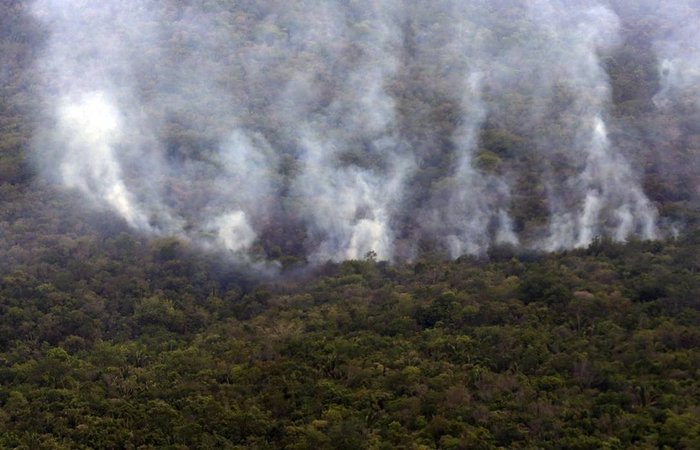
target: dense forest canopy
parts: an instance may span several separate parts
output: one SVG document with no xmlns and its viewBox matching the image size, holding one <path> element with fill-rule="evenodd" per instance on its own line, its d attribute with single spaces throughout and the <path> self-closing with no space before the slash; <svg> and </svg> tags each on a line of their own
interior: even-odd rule
<svg viewBox="0 0 700 450">
<path fill-rule="evenodd" d="M 0 0 L 0 448 L 439 448 L 443 449 L 502 448 L 700 448 L 700 58 L 700 3 L 692 0 L 470 0 L 166 1 Z"/>
</svg>

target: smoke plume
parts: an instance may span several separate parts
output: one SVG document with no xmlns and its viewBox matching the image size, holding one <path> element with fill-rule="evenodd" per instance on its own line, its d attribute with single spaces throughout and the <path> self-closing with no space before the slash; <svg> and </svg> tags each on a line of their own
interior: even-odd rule
<svg viewBox="0 0 700 450">
<path fill-rule="evenodd" d="M 620 19 L 606 3 L 584 0 L 414 1 L 394 0 L 230 2 L 35 0 L 32 11 L 50 33 L 36 66 L 46 113 L 35 148 L 43 173 L 64 187 L 80 191 L 91 206 L 112 211 L 134 229 L 153 236 L 177 236 L 212 250 L 226 250 L 242 261 L 266 259 L 299 247 L 309 262 L 363 258 L 370 253 L 387 260 L 413 258 L 429 246 L 445 255 L 482 254 L 497 243 L 549 250 L 586 246 L 600 234 L 622 241 L 634 235 L 648 240 L 658 235 L 657 211 L 642 189 L 642 175 L 610 138 L 611 88 L 603 59 L 619 45 Z M 696 31 L 688 25 L 679 38 L 658 42 L 663 80 L 658 102 L 695 86 L 697 67 L 688 65 L 677 40 Z M 522 206 L 522 188 L 539 193 L 539 206 Z"/>
<path fill-rule="evenodd" d="M 688 185 L 688 196 L 694 210 L 700 208 L 700 184 L 696 176 L 700 166 L 700 156 L 697 137 L 700 124 L 700 5 L 697 1 L 684 0 L 670 3 L 655 1 L 646 6 L 654 11 L 661 23 L 657 32 L 654 36 L 654 49 L 659 62 L 658 67 L 660 86 L 653 100 L 661 119 L 663 127 L 660 131 L 666 141 L 685 150 L 681 155 L 661 148 L 658 154 L 673 154 L 673 159 L 666 158 L 661 160 L 670 179 L 677 179 Z"/>
</svg>

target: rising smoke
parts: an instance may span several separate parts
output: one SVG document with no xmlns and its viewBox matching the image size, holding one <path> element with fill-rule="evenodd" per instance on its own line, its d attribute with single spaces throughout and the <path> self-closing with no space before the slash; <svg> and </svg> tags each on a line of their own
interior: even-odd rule
<svg viewBox="0 0 700 450">
<path fill-rule="evenodd" d="M 669 5 L 658 2 L 655 5 L 660 16 L 665 18 L 667 23 L 672 25 L 669 29 L 663 30 L 659 33 L 655 42 L 655 49 L 660 61 L 659 67 L 660 71 L 661 88 L 654 100 L 658 107 L 666 107 L 683 96 L 697 102 L 700 91 L 700 49 L 698 45 L 700 41 L 700 5 L 690 0 L 680 0 Z"/>
<path fill-rule="evenodd" d="M 668 4 L 664 2 L 653 2 L 654 9 L 666 25 L 655 36 L 654 48 L 659 62 L 659 70 L 660 88 L 653 100 L 659 111 L 669 117 L 684 117 L 687 122 L 679 127 L 688 131 L 684 135 L 697 136 L 697 130 L 700 125 L 700 3 L 692 0 L 682 0 Z M 676 145 L 686 148 L 686 154 L 676 158 L 678 162 L 667 169 L 670 177 L 687 171 L 686 183 L 691 184 L 691 196 L 695 203 L 695 210 L 700 206 L 700 183 L 696 176 L 700 168 L 700 156 L 696 142 L 680 142 Z M 668 141 L 679 140 L 676 136 L 670 135 Z M 676 127 L 667 127 L 674 131 Z"/>
<path fill-rule="evenodd" d="M 633 236 L 650 239 L 658 235 L 656 209 L 642 189 L 641 174 L 609 138 L 611 90 L 603 59 L 619 45 L 620 18 L 603 2 L 581 0 L 419 1 L 389 0 L 232 2 L 35 0 L 32 11 L 51 32 L 37 66 L 47 113 L 35 146 L 44 173 L 66 187 L 80 191 L 93 206 L 113 211 L 132 227 L 152 236 L 174 235 L 211 249 L 226 249 L 242 261 L 260 258 L 260 242 L 291 233 L 302 241 L 308 261 L 356 259 L 374 251 L 381 260 L 416 257 L 424 241 L 454 258 L 464 254 L 482 254 L 496 243 L 554 250 L 585 246 L 602 234 L 621 241 Z M 658 42 L 664 80 L 657 102 L 669 102 L 673 92 L 694 87 L 697 68 L 685 66 L 680 37 Z M 529 225 L 514 216 L 523 161 L 535 172 L 547 218 Z M 484 135 L 499 127 L 526 135 L 533 129 L 544 130 L 523 146 L 513 146 L 499 155 L 484 147 Z"/>
</svg>

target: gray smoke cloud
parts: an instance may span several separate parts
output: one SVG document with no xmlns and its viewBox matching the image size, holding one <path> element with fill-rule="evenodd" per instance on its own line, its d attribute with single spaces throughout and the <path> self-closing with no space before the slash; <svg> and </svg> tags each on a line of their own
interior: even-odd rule
<svg viewBox="0 0 700 450">
<path fill-rule="evenodd" d="M 653 101 L 665 122 L 665 129 L 661 131 L 668 142 L 672 142 L 685 150 L 682 154 L 673 154 L 674 158 L 664 160 L 669 177 L 678 178 L 678 174 L 685 174 L 679 178 L 689 185 L 691 208 L 696 210 L 700 204 L 700 184 L 695 175 L 700 168 L 700 155 L 697 148 L 696 130 L 700 121 L 700 2 L 689 0 L 668 3 L 651 0 L 643 6 L 653 11 L 662 24 L 661 29 L 655 34 L 653 46 L 659 62 L 659 75 L 660 85 Z M 675 120 L 669 118 L 674 116 L 680 118 Z"/>
<path fill-rule="evenodd" d="M 698 83 L 700 79 L 700 34 L 700 6 L 697 2 L 689 0 L 681 0 L 670 4 L 655 2 L 646 7 L 653 6 L 657 14 L 665 20 L 667 29 L 661 30 L 655 41 L 655 49 L 659 59 L 660 83 L 660 89 L 654 99 L 657 106 L 662 108 L 671 102 L 680 100 L 684 96 L 697 102 L 699 98 L 700 90 Z"/>
<path fill-rule="evenodd" d="M 346 10 L 339 9 L 336 2 L 321 2 L 314 7 L 319 17 L 302 14 L 308 25 L 299 38 L 312 53 L 328 52 L 328 42 L 338 45 L 319 67 L 296 72 L 286 89 L 286 112 L 293 114 L 283 119 L 292 128 L 298 129 L 293 139 L 299 148 L 300 175 L 292 182 L 293 194 L 298 200 L 312 234 L 320 243 L 311 255 L 311 259 L 319 261 L 361 258 L 372 250 L 382 259 L 391 259 L 393 255 L 393 233 L 391 221 L 400 201 L 406 177 L 413 165 L 412 156 L 401 144 L 397 132 L 394 101 L 384 87 L 397 72 L 400 40 L 399 28 L 402 2 L 355 2 Z M 334 97 L 327 102 L 318 97 L 314 83 L 326 73 L 333 73 Z M 333 72 L 333 67 L 341 63 L 338 58 L 354 58 L 352 66 L 344 73 Z M 354 159 L 352 164 L 342 164 L 344 159 Z"/>
<path fill-rule="evenodd" d="M 563 183 L 555 183 L 550 186 L 551 208 L 552 214 L 549 226 L 549 234 L 543 243 L 544 248 L 551 250 L 587 246 L 595 236 L 606 234 L 617 240 L 623 240 L 634 233 L 648 240 L 656 237 L 657 213 L 645 195 L 629 164 L 609 141 L 606 120 L 611 99 L 609 81 L 601 62 L 601 56 L 610 51 L 618 41 L 619 20 L 609 8 L 593 2 L 574 2 L 578 7 L 572 10 L 570 2 L 535 1 L 528 3 L 528 12 L 534 23 L 539 24 L 541 36 L 546 40 L 557 44 L 539 60 L 545 65 L 537 69 L 538 74 L 548 73 L 543 79 L 548 83 L 542 86 L 550 93 L 540 98 L 552 98 L 554 88 L 562 89 L 571 95 L 570 103 L 561 113 L 561 120 L 572 130 L 571 138 L 563 143 L 567 151 L 566 158 L 577 163 L 581 169 Z"/>
<path fill-rule="evenodd" d="M 533 247 L 551 250 L 588 246 L 595 236 L 608 235 L 621 242 L 633 234 L 649 240 L 657 236 L 657 212 L 643 192 L 640 181 L 627 161 L 609 142 L 606 121 L 611 97 L 609 81 L 600 59 L 618 43 L 619 19 L 607 6 L 591 1 L 543 1 L 503 2 L 510 7 L 511 15 L 504 16 L 498 4 L 477 2 L 456 2 L 441 16 L 446 21 L 438 27 L 454 39 L 439 64 L 454 70 L 456 66 L 464 81 L 454 84 L 459 94 L 461 123 L 453 138 L 457 153 L 457 164 L 447 188 L 447 203 L 433 201 L 429 224 L 439 224 L 435 229 L 438 235 L 446 235 L 452 257 L 465 253 L 482 253 L 493 243 L 518 244 L 509 213 L 513 173 L 485 174 L 477 170 L 479 134 L 489 116 L 499 119 L 512 108 L 519 92 L 526 99 L 525 118 L 519 117 L 520 125 L 549 129 L 556 128 L 552 134 L 541 136 L 537 152 L 546 158 L 559 158 L 572 168 L 568 179 L 555 179 L 544 173 L 543 180 L 547 187 L 550 219 L 547 231 L 540 231 L 527 239 Z M 488 91 L 490 99 L 484 99 L 483 91 Z"/>
<path fill-rule="evenodd" d="M 81 1 L 58 2 L 35 1 L 34 13 L 48 25 L 52 33 L 39 66 L 43 81 L 50 122 L 38 144 L 45 170 L 67 187 L 79 190 L 96 206 L 114 210 L 131 226 L 151 235 L 175 235 L 191 239 L 206 247 L 220 246 L 243 257 L 256 239 L 255 226 L 265 219 L 273 181 L 275 155 L 262 136 L 239 127 L 236 122 L 241 110 L 232 91 L 226 87 L 227 61 L 217 58 L 219 49 L 229 50 L 236 44 L 225 44 L 226 30 L 218 30 L 213 22 L 217 13 L 182 6 L 136 1 L 98 3 Z M 193 149 L 173 148 L 175 139 L 168 134 L 172 124 L 187 123 L 179 132 L 176 145 L 186 146 L 191 134 L 208 142 L 202 154 L 181 155 Z M 175 153 L 181 158 L 168 158 L 168 153 Z"/>
<path fill-rule="evenodd" d="M 622 240 L 634 235 L 649 239 L 658 236 L 656 210 L 644 193 L 633 167 L 610 141 L 607 131 L 611 91 L 601 58 L 618 43 L 619 20 L 609 7 L 594 1 L 375 1 L 259 2 L 238 4 L 137 1 L 107 2 L 36 0 L 32 10 L 51 33 L 37 66 L 47 113 L 35 147 L 43 173 L 67 188 L 79 191 L 93 206 L 113 211 L 136 230 L 155 236 L 180 236 L 208 249 L 226 250 L 245 262 L 260 259 L 263 241 L 295 232 L 311 262 L 362 258 L 371 251 L 384 260 L 411 258 L 419 252 L 418 242 L 428 237 L 454 259 L 463 254 L 483 254 L 494 244 L 522 245 L 549 250 L 586 246 L 599 234 Z M 518 157 L 536 162 L 549 221 L 529 228 L 516 223 Z M 484 134 L 496 124 L 516 131 L 546 124 L 544 133 L 527 148 L 505 158 L 484 147 Z M 567 170 L 553 172 L 551 161 L 559 161 Z"/>
<path fill-rule="evenodd" d="M 429 204 L 422 217 L 422 225 L 429 233 L 442 238 L 451 257 L 455 258 L 464 254 L 483 254 L 493 242 L 517 244 L 519 240 L 513 231 L 508 211 L 510 194 L 510 188 L 503 178 L 482 172 L 475 165 L 481 129 L 489 114 L 489 107 L 485 101 L 482 92 L 486 85 L 493 82 L 493 72 L 499 70 L 497 65 L 491 65 L 500 58 L 495 50 L 493 26 L 497 25 L 497 10 L 485 3 L 449 1 L 439 5 L 425 5 L 415 11 L 414 22 L 420 24 L 417 41 L 429 43 L 428 48 L 422 49 L 421 56 L 436 66 L 436 76 L 443 77 L 453 96 L 460 118 L 451 136 L 451 142 L 454 149 L 454 163 L 446 178 L 439 180 Z M 420 23 L 434 14 L 437 21 L 429 25 Z M 430 54 L 434 48 L 440 49 L 438 53 Z"/>
</svg>

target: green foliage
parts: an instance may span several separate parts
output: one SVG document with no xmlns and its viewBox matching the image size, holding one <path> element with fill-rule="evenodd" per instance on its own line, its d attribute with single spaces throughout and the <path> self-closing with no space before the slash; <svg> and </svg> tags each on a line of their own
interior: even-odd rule
<svg viewBox="0 0 700 450">
<path fill-rule="evenodd" d="M 697 447 L 700 431 L 697 411 L 700 336 L 699 271 L 695 270 L 700 242 L 693 233 L 682 239 L 656 243 L 632 242 L 624 245 L 597 241 L 587 250 L 536 257 L 513 254 L 488 260 L 467 257 L 455 262 L 425 261 L 409 266 L 387 266 L 371 258 L 324 266 L 303 279 L 263 284 L 224 268 L 215 258 L 203 260 L 179 241 L 147 243 L 123 233 L 101 240 L 66 237 L 44 245 L 31 264 L 4 274 L 0 283 L 0 358 L 5 366 L 0 372 L 0 446 L 34 448 L 131 447 L 310 448 L 560 448 Z M 654 295 L 644 294 L 652 287 L 660 288 Z"/>
</svg>

